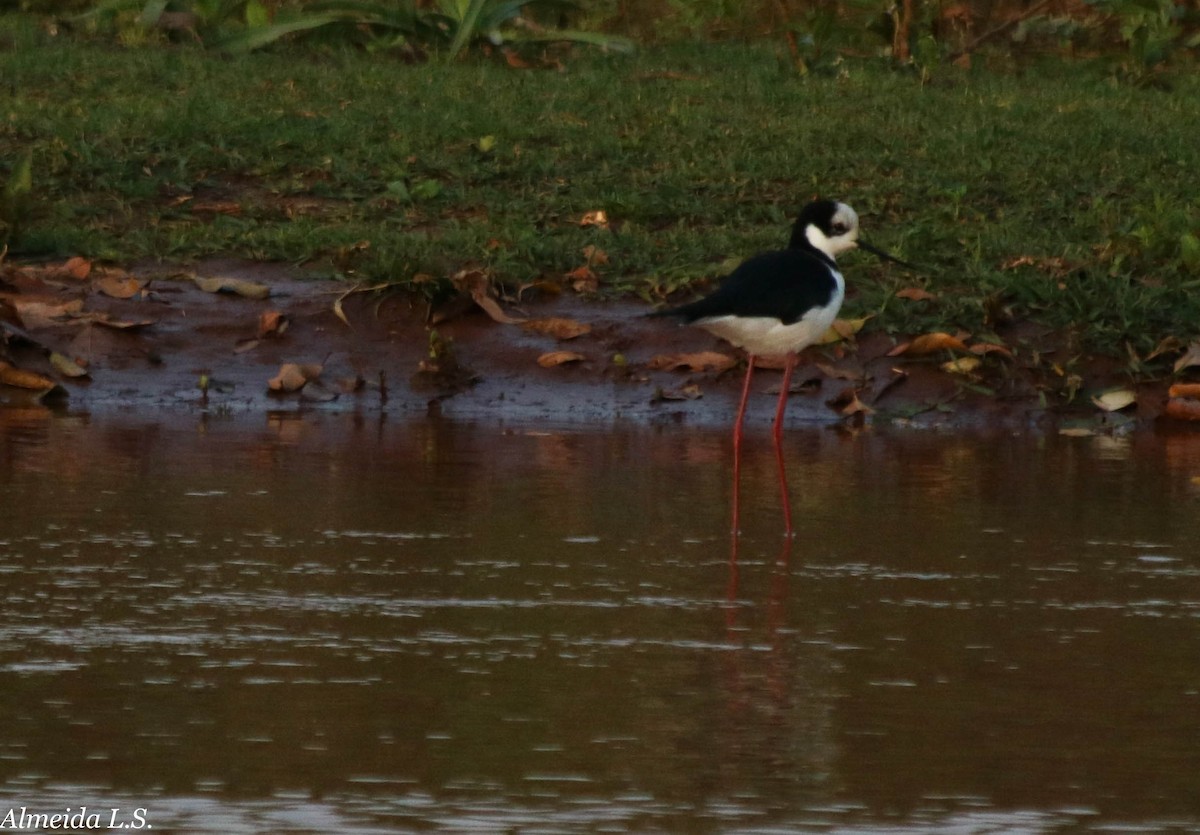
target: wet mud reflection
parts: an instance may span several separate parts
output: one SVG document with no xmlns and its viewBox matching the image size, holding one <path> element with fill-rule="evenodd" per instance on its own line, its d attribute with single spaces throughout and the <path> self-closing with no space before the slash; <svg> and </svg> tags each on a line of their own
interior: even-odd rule
<svg viewBox="0 0 1200 835">
<path fill-rule="evenodd" d="M 774 459 L 766 430 L 746 440 L 737 562 L 729 560 L 730 453 L 724 431 L 612 426 L 600 431 L 427 422 L 364 422 L 348 416 L 210 421 L 76 418 L 0 409 L 0 577 L 6 604 L 0 627 L 0 810 L 142 809 L 155 830 L 196 832 L 599 831 L 1057 832 L 1071 830 L 1197 831 L 1200 810 L 1200 437 L 1148 435 L 1116 440 L 790 429 L 786 442 L 796 540 L 783 539 Z"/>
</svg>

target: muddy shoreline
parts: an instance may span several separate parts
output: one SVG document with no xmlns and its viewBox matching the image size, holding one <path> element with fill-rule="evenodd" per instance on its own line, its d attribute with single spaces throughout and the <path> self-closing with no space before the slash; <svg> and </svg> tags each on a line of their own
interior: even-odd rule
<svg viewBox="0 0 1200 835">
<path fill-rule="evenodd" d="M 396 293 L 351 293 L 346 283 L 303 279 L 291 267 L 215 259 L 195 266 L 188 275 L 226 278 L 270 288 L 266 299 L 204 291 L 185 274 L 148 264 L 119 273 L 141 285 L 128 299 L 100 291 L 100 269 L 81 279 L 61 272 L 61 266 L 7 266 L 0 291 L 7 331 L 6 360 L 13 366 L 55 380 L 61 388 L 50 394 L 0 384 L 0 405 L 38 405 L 75 412 L 166 411 L 223 413 L 341 411 L 533 422 L 601 423 L 619 420 L 711 426 L 730 423 L 742 381 L 743 357 L 705 332 L 643 317 L 648 308 L 641 300 L 608 301 L 543 291 L 480 306 L 468 295 L 434 311 L 436 339 L 432 343 L 429 306 Z M 877 332 L 808 352 L 789 401 L 788 424 L 886 423 L 929 427 L 1013 428 L 1052 431 L 1079 421 L 1098 431 L 1156 424 L 1167 401 L 1166 382 L 1135 387 L 1136 404 L 1109 415 L 1092 406 L 1086 392 L 1121 381 L 1111 363 L 1095 361 L 1077 382 L 1081 394 L 1069 405 L 1063 404 L 1062 381 L 1013 357 L 986 357 L 976 373 L 964 376 L 943 370 L 948 355 L 890 356 L 898 341 Z M 769 425 L 780 377 L 766 368 L 757 374 L 747 423 Z M 568 339 L 495 319 L 563 319 L 587 330 Z M 307 369 L 312 380 L 295 391 L 271 391 L 269 383 L 287 363 Z M 1042 362 L 1053 356 L 1052 336 L 1027 325 L 1013 331 L 1010 344 L 1046 342 Z M 710 352 L 729 356 L 731 368 L 695 367 L 686 360 Z M 66 377 L 51 355 L 76 363 L 86 376 Z M 278 314 L 282 326 L 264 332 L 265 313 Z"/>
</svg>

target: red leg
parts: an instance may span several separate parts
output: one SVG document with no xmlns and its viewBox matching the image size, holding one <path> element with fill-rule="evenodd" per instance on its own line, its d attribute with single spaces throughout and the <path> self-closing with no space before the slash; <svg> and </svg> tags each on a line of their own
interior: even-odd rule
<svg viewBox="0 0 1200 835">
<path fill-rule="evenodd" d="M 750 391 L 752 377 L 754 366 L 754 355 L 749 355 L 748 364 L 739 406 L 735 420 L 733 439 L 734 460 L 733 465 L 733 492 L 732 515 L 732 530 L 735 538 L 740 530 L 739 505 L 740 465 L 744 417 Z"/>
<path fill-rule="evenodd" d="M 776 411 L 773 432 L 779 479 L 780 495 L 785 524 L 785 534 L 790 538 L 793 534 L 790 501 L 788 494 L 786 475 L 785 461 L 782 444 L 783 426 L 787 401 L 790 391 L 790 387 L 793 370 L 798 361 L 796 353 L 790 353 L 786 359 L 783 379 Z"/>
</svg>

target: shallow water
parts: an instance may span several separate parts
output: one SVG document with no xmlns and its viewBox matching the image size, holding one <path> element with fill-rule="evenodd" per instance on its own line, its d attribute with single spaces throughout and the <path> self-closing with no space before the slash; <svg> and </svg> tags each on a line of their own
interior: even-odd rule
<svg viewBox="0 0 1200 835">
<path fill-rule="evenodd" d="M 0 578 L 6 602 L 0 633 L 0 815 L 81 813 L 156 831 L 219 833 L 457 831 L 583 832 L 666 831 L 896 833 L 1200 832 L 1200 436 L 1073 438 L 793 428 L 786 438 L 798 539 L 785 547 L 767 430 L 748 438 L 737 562 L 729 560 L 729 451 L 724 431 L 617 425 L 598 430 L 321 416 L 300 418 L 70 417 L 0 410 Z"/>
</svg>

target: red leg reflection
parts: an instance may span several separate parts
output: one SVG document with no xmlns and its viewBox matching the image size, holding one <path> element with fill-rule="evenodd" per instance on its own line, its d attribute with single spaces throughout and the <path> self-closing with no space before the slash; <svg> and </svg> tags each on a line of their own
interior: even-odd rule
<svg viewBox="0 0 1200 835">
<path fill-rule="evenodd" d="M 785 524 L 785 534 L 789 539 L 793 534 L 793 528 L 790 503 L 787 486 L 785 461 L 782 444 L 783 426 L 787 401 L 790 391 L 791 380 L 794 368 L 797 363 L 797 356 L 794 352 L 786 357 L 785 369 L 775 416 L 773 431 L 774 442 L 779 480 L 780 498 Z"/>
</svg>

